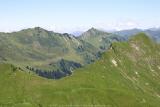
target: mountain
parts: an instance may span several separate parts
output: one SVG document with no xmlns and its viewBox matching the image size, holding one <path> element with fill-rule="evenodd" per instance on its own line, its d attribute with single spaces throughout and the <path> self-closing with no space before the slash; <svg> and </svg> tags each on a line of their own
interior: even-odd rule
<svg viewBox="0 0 160 107">
<path fill-rule="evenodd" d="M 91 44 L 102 51 L 103 49 L 104 51 L 107 50 L 111 43 L 115 41 L 122 41 L 126 40 L 124 38 L 119 36 L 119 35 L 114 34 L 105 32 L 106 31 L 102 31 L 94 28 L 92 28 L 90 29 L 82 34 L 82 35 L 79 36 L 79 40 L 80 39 L 86 42 Z"/>
<path fill-rule="evenodd" d="M 115 42 L 111 44 L 107 52 L 104 52 L 101 58 L 95 62 L 82 68 L 76 70 L 71 76 L 63 78 L 59 80 L 51 80 L 40 77 L 31 72 L 27 70 L 29 72 L 22 71 L 22 69 L 13 65 L 2 63 L 0 66 L 0 104 L 4 106 L 29 107 L 36 107 L 59 106 L 67 105 L 71 106 L 75 106 L 79 105 L 84 106 L 95 106 L 124 107 L 159 107 L 160 103 L 160 83 L 159 85 L 160 77 L 160 45 L 151 40 L 146 34 L 141 33 L 131 37 L 128 42 Z"/>
<path fill-rule="evenodd" d="M 12 63 L 19 66 L 24 68 L 25 69 L 28 65 L 30 68 L 34 68 L 45 72 L 47 71 L 55 71 L 54 75 L 57 71 L 57 66 L 53 66 L 49 65 L 52 63 L 52 65 L 56 65 L 63 59 L 66 61 L 70 61 L 76 64 L 80 64 L 82 66 L 89 64 L 93 62 L 100 57 L 102 52 L 106 51 L 108 49 L 112 42 L 119 41 L 124 41 L 125 39 L 117 35 L 98 30 L 94 28 L 89 29 L 88 31 L 83 33 L 81 36 L 77 37 L 71 34 L 63 33 L 65 34 L 57 33 L 52 31 L 48 31 L 44 29 L 39 27 L 34 27 L 36 28 L 31 28 L 22 30 L 17 32 L 7 33 L 0 33 L 0 51 L 1 49 L 0 57 L 0 61 L 3 62 Z M 60 71 L 62 67 L 58 66 L 60 68 L 58 68 L 60 72 L 65 72 L 65 74 L 58 74 L 60 78 L 61 77 L 68 75 L 68 72 L 64 71 Z M 34 70 L 30 70 L 34 72 L 36 71 Z M 69 71 L 70 75 L 71 71 Z M 66 68 L 68 68 L 71 66 L 67 65 L 70 66 Z"/>
<path fill-rule="evenodd" d="M 158 28 L 152 28 L 144 30 L 138 29 L 136 29 L 124 30 L 113 32 L 115 34 L 125 37 L 127 39 L 131 38 L 129 37 L 132 36 L 138 33 L 143 32 L 145 33 L 157 42 L 160 42 L 160 29 Z"/>
<path fill-rule="evenodd" d="M 117 31 L 113 32 L 118 35 L 123 36 L 128 39 L 129 39 L 129 37 L 137 34 L 138 33 L 143 32 L 143 30 L 139 29 L 135 29 L 137 28 L 133 29 L 125 30 Z"/>
<path fill-rule="evenodd" d="M 72 60 L 83 64 L 86 63 L 86 57 L 95 57 L 96 51 L 95 47 L 78 39 L 72 35 L 66 33 L 62 34 L 53 32 L 52 31 L 48 31 L 39 27 L 34 28 L 22 30 L 22 31 L 10 33 L 0 33 L 0 51 L 1 49 L 0 57 L 6 61 L 10 62 L 14 61 L 22 63 L 25 62 L 34 64 L 35 63 L 39 65 L 38 63 L 47 62 L 53 62 L 63 58 L 68 60 L 72 59 Z"/>
<path fill-rule="evenodd" d="M 126 41 L 130 38 L 132 34 L 136 34 L 142 30 L 137 29 L 127 30 L 119 32 L 115 34 L 113 33 L 109 33 L 93 28 L 92 28 L 85 32 L 80 36 L 78 37 L 73 36 L 75 35 L 64 33 L 65 34 L 57 33 L 52 31 L 48 31 L 44 29 L 39 27 L 34 27 L 36 28 L 31 28 L 22 30 L 17 32 L 7 33 L 0 33 L 0 62 L 11 63 L 24 69 L 26 69 L 26 67 L 29 67 L 29 71 L 30 70 L 43 77 L 49 78 L 58 79 L 61 77 L 67 76 L 72 74 L 72 70 L 69 68 L 73 68 L 73 65 L 78 65 L 77 68 L 81 67 L 87 64 L 93 63 L 95 60 L 99 59 L 102 53 L 109 49 L 111 45 L 114 42 L 121 41 Z M 149 29 L 151 30 L 145 30 L 146 34 L 150 35 L 154 35 L 154 38 L 151 36 L 154 40 L 159 40 L 159 29 L 153 29 L 155 30 Z M 63 69 L 63 65 L 59 66 L 59 64 L 62 60 L 66 64 L 65 69 Z M 53 75 L 55 76 L 49 76 L 51 75 L 49 74 Z"/>
<path fill-rule="evenodd" d="M 74 64 L 78 64 L 82 66 L 86 64 L 92 63 L 94 61 L 98 58 L 99 58 L 99 50 L 95 47 L 88 43 L 84 41 L 79 39 L 73 35 L 65 33 L 64 34 L 58 33 L 52 31 L 48 31 L 44 29 L 39 27 L 34 27 L 36 28 L 31 28 L 22 30 L 17 32 L 7 33 L 0 33 L 0 62 L 11 63 L 17 66 L 23 67 L 25 70 L 28 65 L 31 68 L 35 68 L 45 72 L 46 71 L 56 71 L 57 67 L 49 65 L 52 63 L 52 65 L 56 65 L 63 59 L 70 62 L 70 61 Z M 66 70 L 60 68 L 64 68 L 62 66 L 58 66 L 59 72 L 65 72 L 65 74 L 59 76 L 62 77 L 68 75 L 68 72 L 72 72 L 70 71 L 69 70 L 66 74 Z M 70 66 L 69 63 L 67 68 L 71 67 Z M 60 71 L 60 70 L 64 70 L 65 71 Z"/>
</svg>

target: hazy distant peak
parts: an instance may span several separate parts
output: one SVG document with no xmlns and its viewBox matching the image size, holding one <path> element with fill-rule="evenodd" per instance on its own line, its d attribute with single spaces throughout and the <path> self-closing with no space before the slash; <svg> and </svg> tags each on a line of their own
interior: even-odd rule
<svg viewBox="0 0 160 107">
<path fill-rule="evenodd" d="M 160 30 L 160 28 L 150 28 L 146 30 L 155 31 Z"/>
<path fill-rule="evenodd" d="M 93 27 L 91 28 L 86 32 L 105 32 L 96 28 Z"/>
<path fill-rule="evenodd" d="M 43 30 L 47 31 L 47 30 L 40 27 L 36 27 L 32 29 L 37 30 Z"/>
<path fill-rule="evenodd" d="M 97 29 L 93 27 L 88 30 L 89 31 L 93 31 L 97 30 Z"/>
</svg>

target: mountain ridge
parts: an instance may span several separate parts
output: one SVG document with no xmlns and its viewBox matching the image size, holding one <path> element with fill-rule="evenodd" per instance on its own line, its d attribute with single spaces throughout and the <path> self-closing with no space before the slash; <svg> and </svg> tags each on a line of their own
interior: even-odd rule
<svg viewBox="0 0 160 107">
<path fill-rule="evenodd" d="M 52 31 L 48 31 L 44 29 L 39 27 L 34 27 L 36 28 L 31 28 L 22 30 L 18 32 L 10 33 L 0 33 L 0 51 L 1 49 L 0 57 L 0 61 L 2 62 L 6 62 L 13 63 L 24 68 L 26 68 L 26 66 L 30 66 L 30 67 L 39 69 L 42 71 L 57 71 L 54 69 L 58 67 L 52 66 L 50 64 L 56 65 L 63 59 L 67 61 L 71 61 L 71 62 L 76 64 L 80 64 L 84 66 L 87 64 L 93 63 L 95 61 L 100 58 L 102 53 L 109 49 L 113 42 L 121 42 L 126 41 L 130 38 L 130 34 L 127 39 L 122 35 L 120 36 L 116 34 L 108 33 L 104 31 L 99 30 L 95 28 L 92 28 L 78 37 L 75 37 L 74 35 L 66 33 L 56 33 Z M 64 68 L 59 66 L 58 65 L 59 69 Z M 70 68 L 70 65 L 67 67 L 66 68 Z M 61 71 L 64 72 L 66 71 Z"/>
<path fill-rule="evenodd" d="M 126 107 L 130 106 L 137 107 L 144 107 L 148 106 L 155 107 L 159 107 L 160 101 L 160 86 L 159 82 L 160 78 L 160 61 L 158 60 L 160 56 L 159 52 L 160 50 L 160 45 L 151 40 L 145 33 L 141 33 L 132 37 L 129 41 L 117 42 L 112 43 L 110 47 L 107 52 L 104 52 L 101 58 L 93 63 L 82 68 L 78 69 L 70 76 L 65 77 L 58 80 L 51 80 L 40 77 L 29 71 L 27 72 L 22 71 L 21 69 L 9 64 L 0 64 L 0 89 L 1 89 L 0 93 L 2 97 L 0 97 L 0 103 L 3 105 L 7 105 L 10 100 L 9 106 L 25 106 L 34 107 L 56 105 L 56 106 L 65 105 L 71 105 L 73 106 L 81 104 L 82 105 L 95 105 Z"/>
</svg>

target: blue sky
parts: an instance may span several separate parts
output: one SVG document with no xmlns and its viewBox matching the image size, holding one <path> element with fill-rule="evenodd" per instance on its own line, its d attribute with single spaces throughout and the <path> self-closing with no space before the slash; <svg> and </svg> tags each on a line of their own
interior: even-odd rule
<svg viewBox="0 0 160 107">
<path fill-rule="evenodd" d="M 39 26 L 47 29 L 59 32 L 64 32 L 83 31 L 89 29 L 90 27 L 94 27 L 100 29 L 108 30 L 117 29 L 117 30 L 135 28 L 135 27 L 140 28 L 144 28 L 142 29 L 153 27 L 160 27 L 160 0 L 0 0 L 0 31 L 13 31 L 31 27 Z"/>
</svg>

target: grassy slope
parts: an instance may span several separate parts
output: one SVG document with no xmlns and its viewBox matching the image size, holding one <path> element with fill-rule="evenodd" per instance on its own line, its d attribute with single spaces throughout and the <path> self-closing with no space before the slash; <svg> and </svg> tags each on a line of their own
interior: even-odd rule
<svg viewBox="0 0 160 107">
<path fill-rule="evenodd" d="M 77 70 L 72 76 L 61 79 L 56 81 L 44 79 L 33 74 L 21 71 L 17 69 L 13 73 L 13 66 L 6 64 L 0 64 L 0 90 L 0 105 L 13 106 L 18 107 L 46 107 L 50 105 L 64 105 L 68 104 L 73 105 L 105 105 L 113 107 L 159 107 L 160 103 L 160 83 L 159 85 L 160 77 L 160 60 L 159 62 L 160 56 L 159 52 L 160 50 L 160 46 L 154 43 L 147 37 L 143 34 L 139 34 L 131 39 L 129 42 L 124 42 L 120 43 L 118 42 L 113 44 L 111 49 L 103 55 L 101 59 L 93 64 L 89 65 L 84 68 Z M 112 61 L 116 61 L 118 65 L 112 63 Z"/>
</svg>

